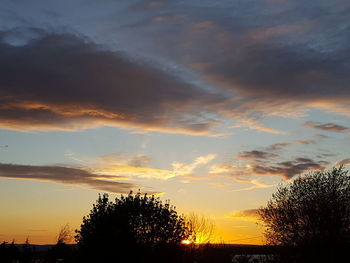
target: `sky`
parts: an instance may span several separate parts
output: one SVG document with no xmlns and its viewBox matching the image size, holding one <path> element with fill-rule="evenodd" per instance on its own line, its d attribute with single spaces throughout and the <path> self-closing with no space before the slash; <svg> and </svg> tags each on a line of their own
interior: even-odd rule
<svg viewBox="0 0 350 263">
<path fill-rule="evenodd" d="M 134 191 L 157 195 L 163 200 L 170 200 L 180 214 L 195 213 L 211 219 L 215 225 L 215 242 L 258 244 L 264 243 L 262 224 L 257 224 L 256 211 L 267 203 L 278 186 L 310 171 L 328 169 L 334 166 L 350 164 L 350 45 L 350 2 L 345 0 L 312 0 L 306 1 L 284 0 L 176 0 L 157 1 L 139 0 L 33 0 L 2 0 L 0 14 L 0 240 L 23 242 L 28 237 L 32 244 L 53 244 L 60 228 L 67 223 L 74 229 L 78 228 L 100 193 L 109 193 L 112 198 Z"/>
</svg>

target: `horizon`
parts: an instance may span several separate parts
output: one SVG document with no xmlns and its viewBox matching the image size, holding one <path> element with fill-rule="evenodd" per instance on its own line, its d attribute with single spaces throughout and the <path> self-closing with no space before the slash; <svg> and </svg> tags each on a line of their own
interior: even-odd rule
<svg viewBox="0 0 350 263">
<path fill-rule="evenodd" d="M 55 243 L 60 228 L 68 223 L 72 229 L 78 229 L 100 193 L 108 193 L 111 199 L 131 191 L 154 194 L 176 206 L 177 213 L 187 215 L 192 212 L 214 222 L 215 232 L 212 242 L 228 243 L 239 239 L 244 244 L 261 245 L 265 243 L 264 226 L 257 224 L 257 210 L 268 202 L 278 186 L 308 172 L 325 170 L 342 165 L 349 171 L 350 159 L 350 75 L 350 48 L 348 44 L 350 37 L 350 2 L 343 0 L 315 0 L 300 2 L 289 0 L 235 1 L 177 0 L 136 0 L 18 1 L 4 0 L 0 12 L 0 205 L 2 212 L 0 223 L 0 241 L 21 242 L 27 239 L 36 244 Z"/>
</svg>

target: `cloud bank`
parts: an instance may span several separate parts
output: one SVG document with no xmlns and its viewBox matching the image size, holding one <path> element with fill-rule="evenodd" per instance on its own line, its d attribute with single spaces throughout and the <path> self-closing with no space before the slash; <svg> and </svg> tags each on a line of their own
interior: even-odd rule
<svg viewBox="0 0 350 263">
<path fill-rule="evenodd" d="M 103 125 L 178 133 L 201 134 L 209 134 L 211 126 L 215 124 L 213 120 L 200 116 L 200 104 L 213 103 L 220 98 L 202 91 L 196 87 L 186 83 L 164 71 L 155 68 L 149 65 L 134 61 L 121 52 L 115 52 L 109 51 L 94 43 L 77 35 L 50 33 L 38 29 L 31 32 L 36 37 L 24 43 L 16 44 L 8 40 L 8 35 L 14 32 L 0 32 L 0 93 L 1 97 L 0 116 L 0 127 L 21 130 L 48 130 L 55 129 L 72 130 L 97 127 Z"/>
<path fill-rule="evenodd" d="M 7 164 L 0 163 L 0 178 L 20 179 L 24 179 L 41 181 L 61 183 L 69 185 L 77 185 L 101 191 L 116 193 L 128 193 L 132 190 L 135 190 L 141 187 L 130 183 L 118 182 L 114 181 L 117 177 L 113 176 L 94 174 L 83 169 L 58 166 L 39 166 L 29 165 Z"/>
<path fill-rule="evenodd" d="M 120 1 L 104 3 L 92 0 L 87 4 L 62 0 L 51 8 L 49 1 L 38 1 L 34 10 L 28 2 L 5 1 L 0 22 L 0 73 L 3 77 L 0 83 L 1 106 L 0 111 L 0 128 L 26 130 L 47 130 L 54 129 L 73 130 L 96 127 L 105 125 L 175 133 L 186 133 L 196 135 L 211 135 L 220 133 L 215 129 L 223 124 L 238 124 L 267 133 L 282 134 L 286 132 L 260 124 L 261 120 L 268 117 L 296 117 L 306 114 L 308 108 L 316 108 L 349 116 L 350 83 L 349 70 L 349 53 L 350 26 L 348 18 L 350 4 L 342 0 L 331 2 L 325 0 L 304 2 L 287 0 L 272 4 L 271 1 L 196 1 Z M 313 128 L 343 131 L 341 127 L 319 126 Z"/>
</svg>

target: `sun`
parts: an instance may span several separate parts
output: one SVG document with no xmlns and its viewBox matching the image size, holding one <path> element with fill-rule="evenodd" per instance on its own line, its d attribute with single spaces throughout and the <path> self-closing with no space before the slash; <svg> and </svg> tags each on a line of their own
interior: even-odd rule
<svg viewBox="0 0 350 263">
<path fill-rule="evenodd" d="M 182 239 L 181 244 L 187 245 L 190 245 L 191 243 L 191 241 L 186 239 L 187 240 L 183 240 Z"/>
</svg>

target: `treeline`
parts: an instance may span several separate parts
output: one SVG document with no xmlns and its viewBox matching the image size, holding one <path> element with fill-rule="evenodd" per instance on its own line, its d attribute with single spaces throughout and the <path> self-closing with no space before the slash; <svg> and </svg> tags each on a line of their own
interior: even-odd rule
<svg viewBox="0 0 350 263">
<path fill-rule="evenodd" d="M 198 245 L 183 245 L 176 247 L 159 247 L 155 249 L 151 247 L 144 247 L 145 251 L 140 254 L 140 248 L 128 248 L 129 257 L 127 261 L 118 256 L 120 248 L 115 248 L 113 258 L 108 262 L 139 262 L 137 258 L 143 262 L 167 262 L 192 263 L 196 262 L 201 263 L 227 263 L 236 262 L 240 263 L 249 262 L 249 259 L 253 259 L 254 255 L 265 255 L 264 262 L 272 256 L 278 254 L 279 248 L 267 246 L 241 245 L 213 244 L 207 244 Z M 19 244 L 3 242 L 0 246 L 0 263 L 56 263 L 60 262 L 65 263 L 100 262 L 105 262 L 106 258 L 100 255 L 100 259 L 96 258 L 88 260 L 78 248 L 76 244 L 37 245 L 28 244 Z M 136 252 L 138 253 L 138 256 L 133 256 Z"/>
<path fill-rule="evenodd" d="M 48 245 L 33 245 L 29 243 L 28 238 L 24 244 L 16 244 L 14 241 L 10 243 L 4 242 L 0 243 L 0 263 L 45 263 L 68 262 L 77 262 L 77 251 L 75 245 L 64 244 Z"/>
</svg>

